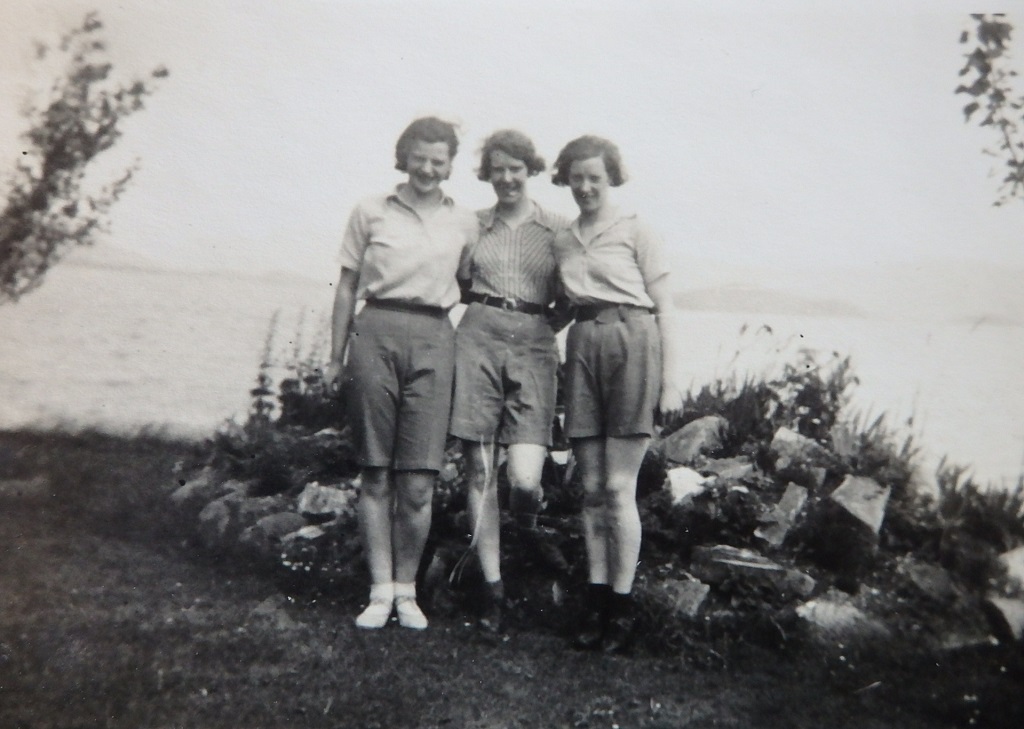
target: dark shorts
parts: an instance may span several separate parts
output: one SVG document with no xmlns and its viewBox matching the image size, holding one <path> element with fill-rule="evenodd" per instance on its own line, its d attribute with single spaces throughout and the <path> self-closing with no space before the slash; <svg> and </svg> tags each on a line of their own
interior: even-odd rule
<svg viewBox="0 0 1024 729">
<path fill-rule="evenodd" d="M 456 372 L 450 434 L 464 440 L 516 444 L 550 445 L 555 406 L 558 356 L 554 335 L 546 317 L 508 311 L 476 303 L 469 305 L 456 331 Z"/>
<path fill-rule="evenodd" d="M 454 362 L 454 330 L 447 315 L 382 309 L 368 305 L 356 316 L 351 329 L 346 364 L 344 369 L 346 397 L 359 462 L 362 467 L 383 467 L 398 470 L 439 470 L 442 466 L 449 418 Z"/>
<path fill-rule="evenodd" d="M 654 315 L 645 313 L 640 315 L 608 317 L 575 323 L 568 332 L 565 374 L 565 396 L 566 410 L 565 433 L 568 438 L 649 436 L 654 434 L 654 415 L 660 395 L 662 372 L 662 362 L 660 334 Z"/>
</svg>

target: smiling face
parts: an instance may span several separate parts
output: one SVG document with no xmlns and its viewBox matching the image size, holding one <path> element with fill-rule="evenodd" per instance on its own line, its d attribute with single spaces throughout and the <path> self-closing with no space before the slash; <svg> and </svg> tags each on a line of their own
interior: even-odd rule
<svg viewBox="0 0 1024 729">
<path fill-rule="evenodd" d="M 410 188 L 418 197 L 429 197 L 440 193 L 440 184 L 448 178 L 451 172 L 452 162 L 448 144 L 444 142 L 428 142 L 417 140 L 412 144 L 407 157 L 406 168 Z"/>
<path fill-rule="evenodd" d="M 489 154 L 489 161 L 490 173 L 489 180 L 497 197 L 499 205 L 507 207 L 515 206 L 525 197 L 526 189 L 526 183 L 529 173 L 526 163 L 501 150 L 492 150 Z"/>
<path fill-rule="evenodd" d="M 596 156 L 591 158 L 573 161 L 570 166 L 568 174 L 568 180 L 571 191 L 582 215 L 592 215 L 598 212 L 608 201 L 609 197 L 610 179 L 602 156 Z"/>
</svg>

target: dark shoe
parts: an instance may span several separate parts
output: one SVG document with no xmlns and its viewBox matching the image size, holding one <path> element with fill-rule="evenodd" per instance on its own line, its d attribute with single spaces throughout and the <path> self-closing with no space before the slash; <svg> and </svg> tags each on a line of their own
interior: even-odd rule
<svg viewBox="0 0 1024 729">
<path fill-rule="evenodd" d="M 565 577 L 569 571 L 569 565 L 564 555 L 559 547 L 549 535 L 539 528 L 521 528 L 519 533 L 521 545 L 537 565 L 558 578 Z"/>
<path fill-rule="evenodd" d="M 505 599 L 503 583 L 499 581 L 495 583 L 484 583 L 481 591 L 480 610 L 477 620 L 477 627 L 483 633 L 490 635 L 499 635 L 502 630 L 502 609 Z"/>
<path fill-rule="evenodd" d="M 636 622 L 636 613 L 632 596 L 613 593 L 610 598 L 607 625 L 600 644 L 601 651 L 606 654 L 614 654 L 626 652 L 631 645 L 635 634 Z"/>
<path fill-rule="evenodd" d="M 587 590 L 583 608 L 579 621 L 579 627 L 573 638 L 573 647 L 582 650 L 595 650 L 601 647 L 607 626 L 608 608 L 608 600 L 612 591 L 609 585 L 589 584 Z"/>
</svg>

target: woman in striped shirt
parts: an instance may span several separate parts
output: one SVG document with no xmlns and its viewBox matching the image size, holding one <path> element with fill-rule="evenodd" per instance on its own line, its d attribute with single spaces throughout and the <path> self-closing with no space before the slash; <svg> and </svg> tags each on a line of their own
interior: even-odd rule
<svg viewBox="0 0 1024 729">
<path fill-rule="evenodd" d="M 527 180 L 546 168 L 530 139 L 516 130 L 501 130 L 488 137 L 483 146 L 478 178 L 491 184 L 498 200 L 493 207 L 480 211 L 480 239 L 459 273 L 468 307 L 456 333 L 456 374 L 450 434 L 462 440 L 474 541 L 485 581 L 478 624 L 484 632 L 499 633 L 504 590 L 500 572 L 497 479 L 499 446 L 506 447 L 511 510 L 515 513 L 520 540 L 537 565 L 560 577 L 569 569 L 563 555 L 536 525 L 543 500 L 541 475 L 551 437 L 555 406 L 558 356 L 551 316 L 560 289 L 552 243 L 567 220 L 541 207 L 527 195 Z"/>
</svg>

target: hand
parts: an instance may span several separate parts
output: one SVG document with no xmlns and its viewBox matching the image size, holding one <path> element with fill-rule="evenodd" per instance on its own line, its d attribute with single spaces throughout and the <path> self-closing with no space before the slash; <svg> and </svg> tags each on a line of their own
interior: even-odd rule
<svg viewBox="0 0 1024 729">
<path fill-rule="evenodd" d="M 663 423 L 670 423 L 682 416 L 683 411 L 684 397 L 682 391 L 674 382 L 669 381 L 663 383 L 658 409 Z"/>
<path fill-rule="evenodd" d="M 324 381 L 329 393 L 339 393 L 341 385 L 343 372 L 343 368 L 340 362 L 333 360 L 327 366 L 324 371 Z"/>
</svg>

